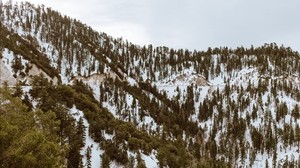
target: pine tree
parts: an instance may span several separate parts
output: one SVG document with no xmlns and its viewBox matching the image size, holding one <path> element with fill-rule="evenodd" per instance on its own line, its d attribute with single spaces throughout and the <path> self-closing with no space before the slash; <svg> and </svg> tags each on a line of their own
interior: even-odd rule
<svg viewBox="0 0 300 168">
<path fill-rule="evenodd" d="M 130 155 L 129 158 L 128 168 L 134 168 L 135 164 L 135 160 L 134 156 Z"/>
<path fill-rule="evenodd" d="M 265 168 L 269 168 L 268 162 L 267 158 L 265 161 Z"/>
<path fill-rule="evenodd" d="M 289 141 L 290 149 L 292 147 L 292 143 L 293 145 L 295 140 L 295 135 L 294 130 L 292 126 L 292 122 L 289 124 L 291 125 L 290 130 L 289 137 Z"/>
<path fill-rule="evenodd" d="M 275 149 L 273 151 L 273 159 L 272 161 L 273 163 L 272 162 L 273 168 L 276 168 L 277 160 L 277 149 L 275 146 Z"/>
<path fill-rule="evenodd" d="M 80 117 L 77 123 L 77 133 L 76 133 L 79 138 L 80 142 L 79 141 L 80 147 L 84 147 L 85 143 L 85 135 L 86 137 L 85 133 L 85 129 L 86 129 L 84 125 L 82 117 Z"/>
<path fill-rule="evenodd" d="M 86 155 L 85 153 L 86 157 L 86 166 L 87 168 L 91 168 L 91 161 L 92 151 L 90 146 L 88 146 L 86 150 Z"/>
<path fill-rule="evenodd" d="M 298 152 L 300 148 L 300 128 L 297 122 L 295 130 L 295 137 L 297 144 L 298 148 Z"/>
<path fill-rule="evenodd" d="M 25 94 L 24 97 L 23 101 L 22 99 L 23 104 L 27 106 L 28 107 L 28 111 L 31 111 L 33 107 L 32 103 L 31 105 L 31 100 L 29 98 L 28 94 Z"/>
<path fill-rule="evenodd" d="M 17 73 L 18 71 L 23 69 L 25 67 L 22 65 L 21 58 L 15 55 L 14 54 L 14 58 L 12 62 L 12 66 L 14 73 Z"/>
<path fill-rule="evenodd" d="M 46 113 L 43 116 L 39 115 L 39 109 L 35 112 L 28 112 L 28 108 L 24 105 L 18 97 L 13 98 L 10 90 L 4 90 L 0 87 L 0 132 L 1 136 L 0 141 L 0 153 L 1 167 L 66 167 L 65 158 L 65 146 L 59 144 L 59 139 L 55 128 L 57 128 L 57 122 L 52 112 Z M 35 113 L 37 117 L 33 117 Z"/>
<path fill-rule="evenodd" d="M 144 160 L 142 160 L 140 152 L 138 152 L 136 157 L 137 159 L 137 168 L 146 168 L 146 166 Z"/>
<path fill-rule="evenodd" d="M 109 156 L 105 153 L 104 152 L 101 156 L 102 161 L 101 166 L 101 168 L 106 168 L 110 167 L 110 160 Z"/>
<path fill-rule="evenodd" d="M 300 113 L 298 104 L 297 103 L 292 111 L 292 116 L 293 116 L 295 120 L 300 118 Z"/>
</svg>

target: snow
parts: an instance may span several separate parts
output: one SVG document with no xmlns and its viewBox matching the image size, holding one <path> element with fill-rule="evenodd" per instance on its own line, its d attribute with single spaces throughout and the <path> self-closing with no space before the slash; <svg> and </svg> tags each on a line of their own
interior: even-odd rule
<svg viewBox="0 0 300 168">
<path fill-rule="evenodd" d="M 156 152 L 152 152 L 149 156 L 143 154 L 141 155 L 143 160 L 145 161 L 145 164 L 147 168 L 156 168 L 160 167 L 158 165 L 158 161 L 155 155 Z"/>
<path fill-rule="evenodd" d="M 3 52 L 3 58 L 2 58 L 6 66 L 10 72 L 13 72 L 12 65 L 12 64 L 14 57 L 13 52 L 9 50 L 6 48 L 5 48 Z"/>
<path fill-rule="evenodd" d="M 214 78 L 211 80 L 208 81 L 212 84 L 211 85 L 217 86 L 221 85 L 225 85 L 224 80 L 220 74 L 218 77 Z"/>
<path fill-rule="evenodd" d="M 113 105 L 112 104 L 107 102 L 103 102 L 102 105 L 103 107 L 108 109 L 116 118 L 117 116 L 117 108 Z"/>
<path fill-rule="evenodd" d="M 66 73 L 66 66 L 67 64 L 63 62 L 66 60 L 62 60 L 62 65 L 61 63 L 62 68 L 61 66 L 61 72 L 60 76 L 63 84 L 67 84 L 69 81 L 68 77 Z"/>
<path fill-rule="evenodd" d="M 205 136 L 207 141 L 208 135 L 207 134 L 211 129 L 214 123 L 214 117 L 208 119 L 207 121 L 199 122 L 198 117 L 199 111 L 198 106 L 206 99 L 211 99 L 213 91 L 218 90 L 223 93 L 226 83 L 235 88 L 230 93 L 230 100 L 237 101 L 240 94 L 235 89 L 241 86 L 245 89 L 248 85 L 248 82 L 253 86 L 255 91 L 258 89 L 258 80 L 268 78 L 272 80 L 288 81 L 292 82 L 294 88 L 300 87 L 299 77 L 295 74 L 286 78 L 283 76 L 276 76 L 268 74 L 259 74 L 258 69 L 251 67 L 244 67 L 239 70 L 231 72 L 226 72 L 224 64 L 220 65 L 221 73 L 217 76 L 209 75 L 208 79 L 202 76 L 204 74 L 197 74 L 193 66 L 179 71 L 176 70 L 171 72 L 171 65 L 162 70 L 170 72 L 164 79 L 158 71 L 154 72 L 154 81 L 149 80 L 152 86 L 156 86 L 161 93 L 165 92 L 170 100 L 174 99 L 178 96 L 179 103 L 185 102 L 187 91 L 187 87 L 193 85 L 195 94 L 199 94 L 199 99 L 195 103 L 195 113 L 189 118 L 191 121 L 198 122 L 198 126 L 202 128 L 206 127 Z M 71 77 L 79 78 L 89 85 L 93 90 L 95 98 L 99 101 L 100 93 L 100 87 L 103 83 L 104 77 L 98 74 L 99 64 L 89 52 L 87 49 L 82 49 L 86 56 L 83 63 L 79 67 L 76 55 L 73 56 L 72 62 L 68 62 L 64 56 L 59 66 L 57 60 L 58 53 L 54 46 L 42 39 L 40 29 L 36 35 L 32 30 L 26 31 L 20 26 L 16 26 L 14 22 L 22 22 L 30 12 L 28 9 L 25 14 L 12 20 L 8 18 L 4 12 L 3 25 L 9 27 L 20 35 L 25 36 L 30 35 L 35 36 L 38 44 L 50 60 L 52 66 L 56 68 L 60 67 L 60 73 L 63 84 L 72 84 Z M 161 126 L 148 114 L 142 118 L 139 115 L 140 111 L 138 99 L 136 102 L 136 106 L 132 108 L 133 96 L 125 92 L 126 109 L 125 106 L 119 107 L 114 103 L 114 98 L 108 96 L 108 100 L 101 105 L 106 108 L 117 118 L 127 121 L 126 117 L 122 118 L 121 114 L 126 110 L 136 117 L 137 122 L 137 128 L 147 124 L 152 131 Z M 262 105 L 258 104 L 257 98 L 253 98 L 250 102 L 250 105 L 240 112 L 240 117 L 246 119 L 246 112 L 252 113 L 253 105 L 259 109 L 257 119 L 251 120 L 250 125 L 256 128 L 262 127 L 265 122 L 263 118 L 264 112 L 271 111 L 273 121 L 276 115 L 276 105 L 273 97 L 268 104 L 268 97 L 270 97 L 270 83 L 267 92 L 261 96 Z M 88 129 L 89 125 L 82 112 L 74 107 L 69 110 L 78 122 L 81 116 L 87 129 L 85 130 L 86 134 L 85 145 L 81 152 L 83 156 L 83 163 L 86 164 L 86 160 L 85 153 L 88 146 L 92 147 L 92 167 L 100 167 L 101 161 L 100 155 L 103 153 L 98 144 L 90 137 Z M 0 63 L 0 82 L 8 78 L 12 85 L 16 81 L 12 75 L 13 71 L 11 67 L 14 54 L 4 47 L 3 53 L 3 57 Z M 280 90 L 276 97 L 280 103 L 284 101 L 287 105 L 289 112 L 280 122 L 276 123 L 277 128 L 281 128 L 292 119 L 290 112 L 299 102 L 291 96 Z M 277 163 L 288 157 L 290 161 L 293 158 L 298 158 L 299 154 L 296 147 L 292 146 L 285 150 L 281 142 L 277 144 Z M 140 69 L 140 74 L 135 74 L 135 69 L 140 67 L 139 63 L 145 63 L 139 58 L 134 58 L 133 62 L 129 65 L 131 68 L 131 72 L 145 81 L 149 79 L 150 69 Z M 264 167 L 266 159 L 271 167 L 272 163 L 272 154 L 268 155 L 265 151 L 264 153 L 257 153 L 253 167 Z M 142 154 L 142 159 L 145 161 L 147 168 L 158 167 L 154 151 L 148 156 Z M 249 142 L 249 146 L 253 147 L 252 141 L 249 128 L 247 128 L 245 134 L 245 141 Z M 115 75 L 108 66 L 104 66 L 104 74 L 113 79 Z M 136 79 L 127 76 L 128 85 L 134 86 L 138 86 Z M 213 55 L 211 59 L 213 67 L 216 67 L 218 63 L 218 55 Z M 215 139 L 218 141 L 221 132 L 225 130 L 225 121 L 220 129 Z M 272 72 L 277 68 L 268 60 L 268 66 Z M 247 158 L 244 165 L 250 165 L 250 152 L 247 152 Z M 226 104 L 229 99 L 225 98 L 221 101 L 224 109 L 228 107 Z M 113 139 L 114 135 L 104 134 L 105 139 Z M 112 162 L 111 167 L 122 167 L 116 163 Z M 90 71 L 92 62 L 95 62 L 95 69 Z M 23 88 L 27 93 L 31 87 L 25 87 Z M 245 92 L 243 98 L 249 97 L 249 93 Z M 75 40 L 73 43 L 81 46 L 80 42 Z M 239 159 L 237 165 L 244 167 Z M 36 107 L 37 102 L 33 100 L 33 106 Z M 111 64 L 111 58 L 105 57 Z M 99 40 L 99 44 L 103 45 L 103 41 Z M 214 114 L 217 114 L 218 110 L 214 109 Z M 22 64 L 27 63 L 22 58 Z M 292 127 L 294 127 L 297 122 L 293 122 Z M 35 71 L 41 72 L 35 67 Z M 257 58 L 253 55 L 251 59 Z M 167 53 L 166 58 L 170 57 Z M 154 97 L 151 93 L 150 98 Z M 34 17 L 37 14 L 33 12 Z M 115 49 L 117 47 L 112 44 Z M 128 152 L 131 155 L 136 155 Z"/>
<path fill-rule="evenodd" d="M 130 85 L 133 86 L 137 85 L 137 82 L 135 81 L 136 80 L 130 77 L 129 76 L 127 80 Z"/>
<path fill-rule="evenodd" d="M 99 168 L 101 164 L 101 160 L 100 156 L 103 152 L 103 150 L 101 150 L 99 144 L 97 143 L 90 137 L 88 129 L 89 129 L 89 124 L 85 118 L 84 119 L 84 115 L 82 111 L 77 109 L 74 105 L 70 110 L 70 112 L 78 122 L 80 117 L 83 119 L 83 122 L 86 129 L 85 130 L 85 136 L 86 134 L 85 141 L 85 145 L 81 151 L 81 155 L 83 155 L 83 165 L 85 166 L 87 161 L 85 156 L 87 148 L 90 147 L 91 147 L 92 152 L 91 153 L 91 162 L 92 168 Z"/>
</svg>

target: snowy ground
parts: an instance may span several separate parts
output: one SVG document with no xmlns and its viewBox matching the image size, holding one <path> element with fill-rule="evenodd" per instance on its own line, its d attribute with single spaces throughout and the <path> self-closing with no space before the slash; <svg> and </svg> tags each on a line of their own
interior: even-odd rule
<svg viewBox="0 0 300 168">
<path fill-rule="evenodd" d="M 100 148 L 99 144 L 97 143 L 90 137 L 88 129 L 89 129 L 89 124 L 85 118 L 84 117 L 83 112 L 75 108 L 77 107 L 73 106 L 74 107 L 70 109 L 70 112 L 74 118 L 78 121 L 81 116 L 83 118 L 83 122 L 86 129 L 85 130 L 86 137 L 85 138 L 85 145 L 81 151 L 81 153 L 84 157 L 83 158 L 83 165 L 86 166 L 86 151 L 88 147 L 91 147 L 92 151 L 91 158 L 91 162 L 92 168 L 99 168 L 101 164 L 101 160 L 100 156 L 103 152 Z"/>
<path fill-rule="evenodd" d="M 158 168 L 158 160 L 156 159 L 155 152 L 152 152 L 149 156 L 142 154 L 142 158 L 145 162 L 147 168 Z"/>
</svg>

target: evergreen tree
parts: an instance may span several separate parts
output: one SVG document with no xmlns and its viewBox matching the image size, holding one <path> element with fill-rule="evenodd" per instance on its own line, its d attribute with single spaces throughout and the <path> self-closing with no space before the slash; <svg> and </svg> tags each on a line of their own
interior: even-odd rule
<svg viewBox="0 0 300 168">
<path fill-rule="evenodd" d="M 41 116 L 37 110 L 36 115 L 38 116 L 34 117 L 34 112 L 28 112 L 26 107 L 18 97 L 14 98 L 12 97 L 12 93 L 8 90 L 4 90 L 0 87 L 0 132 L 1 136 L 0 141 L 0 166 L 3 167 L 66 167 L 65 159 L 65 146 L 59 144 L 59 139 L 55 131 L 57 124 L 53 116 L 54 113 L 49 112 Z"/>
<path fill-rule="evenodd" d="M 15 88 L 13 96 L 17 97 L 21 97 L 23 95 L 23 91 L 21 85 L 21 83 L 19 82 L 17 82 Z"/>
<path fill-rule="evenodd" d="M 110 167 L 110 160 L 109 156 L 105 153 L 104 152 L 101 156 L 102 161 L 101 166 L 101 168 L 106 168 Z"/>
<path fill-rule="evenodd" d="M 80 117 L 77 123 L 77 133 L 76 133 L 79 138 L 80 147 L 82 147 L 80 148 L 84 147 L 85 143 L 84 144 L 85 140 L 85 135 L 86 137 L 85 133 L 85 129 L 86 129 L 84 125 L 82 117 Z"/>
<path fill-rule="evenodd" d="M 14 54 L 14 58 L 12 62 L 12 67 L 14 71 L 14 73 L 16 73 L 24 68 L 23 64 L 22 66 L 21 58 L 15 55 Z"/>
<path fill-rule="evenodd" d="M 141 156 L 140 152 L 138 152 L 136 157 L 137 159 L 137 168 L 146 168 L 146 166 L 144 161 L 141 157 Z"/>
<path fill-rule="evenodd" d="M 86 157 L 86 166 L 87 168 L 91 168 L 91 161 L 92 151 L 90 146 L 88 146 L 86 150 L 86 155 L 85 153 Z"/>
</svg>

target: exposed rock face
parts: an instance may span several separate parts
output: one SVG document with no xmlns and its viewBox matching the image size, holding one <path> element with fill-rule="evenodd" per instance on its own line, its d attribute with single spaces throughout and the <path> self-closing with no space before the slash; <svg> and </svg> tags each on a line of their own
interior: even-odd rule
<svg viewBox="0 0 300 168">
<path fill-rule="evenodd" d="M 77 80 L 85 82 L 92 82 L 93 85 L 94 83 L 94 85 L 102 83 L 106 78 L 106 76 L 102 74 L 94 74 L 92 75 L 87 77 L 79 76 L 73 77 L 75 78 L 71 81 Z"/>
<path fill-rule="evenodd" d="M 9 71 L 9 70 L 3 62 L 1 59 L 0 64 L 0 85 L 1 85 L 6 81 L 7 81 L 9 86 L 13 86 L 15 85 L 17 81 L 14 77 L 12 73 L 12 72 Z"/>
<path fill-rule="evenodd" d="M 206 79 L 202 76 L 198 75 L 200 76 L 197 76 L 195 79 L 197 87 L 198 86 L 209 86 L 209 84 Z"/>
<path fill-rule="evenodd" d="M 31 67 L 28 73 L 28 77 L 26 78 L 30 81 L 31 80 L 31 76 L 37 76 L 41 74 L 41 72 L 44 76 L 44 77 L 48 79 L 48 81 L 52 81 L 54 83 L 52 84 L 57 84 L 58 82 L 58 81 L 57 77 L 52 78 L 42 70 L 39 68 L 34 64 L 30 64 Z"/>
<path fill-rule="evenodd" d="M 22 79 L 18 77 L 17 76 L 17 80 L 13 75 L 13 74 L 7 67 L 7 66 L 1 59 L 0 64 L 0 86 L 3 85 L 4 82 L 7 81 L 9 86 L 15 86 L 17 82 L 18 79 Z M 29 81 L 31 81 L 31 77 L 34 76 L 40 75 L 41 73 L 45 76 L 44 77 L 48 79 L 48 81 L 52 81 L 54 85 L 58 83 L 58 81 L 57 77 L 52 78 L 43 71 L 36 66 L 35 64 L 32 64 L 30 65 L 31 67 L 28 73 L 28 74 L 25 78 Z"/>
<path fill-rule="evenodd" d="M 99 84 L 103 82 L 109 78 L 113 79 L 114 80 L 118 77 L 114 72 L 110 72 L 106 74 L 93 74 L 89 76 L 86 77 L 82 76 L 75 76 L 72 80 L 72 81 L 77 80 L 85 82 L 90 82 L 94 85 Z"/>
<path fill-rule="evenodd" d="M 198 86 L 209 86 L 209 84 L 207 80 L 206 80 L 204 76 L 196 74 L 190 74 L 192 75 L 187 74 L 183 74 L 176 77 L 176 78 L 172 80 L 171 84 L 182 83 L 188 84 L 192 84 L 192 83 Z"/>
</svg>

